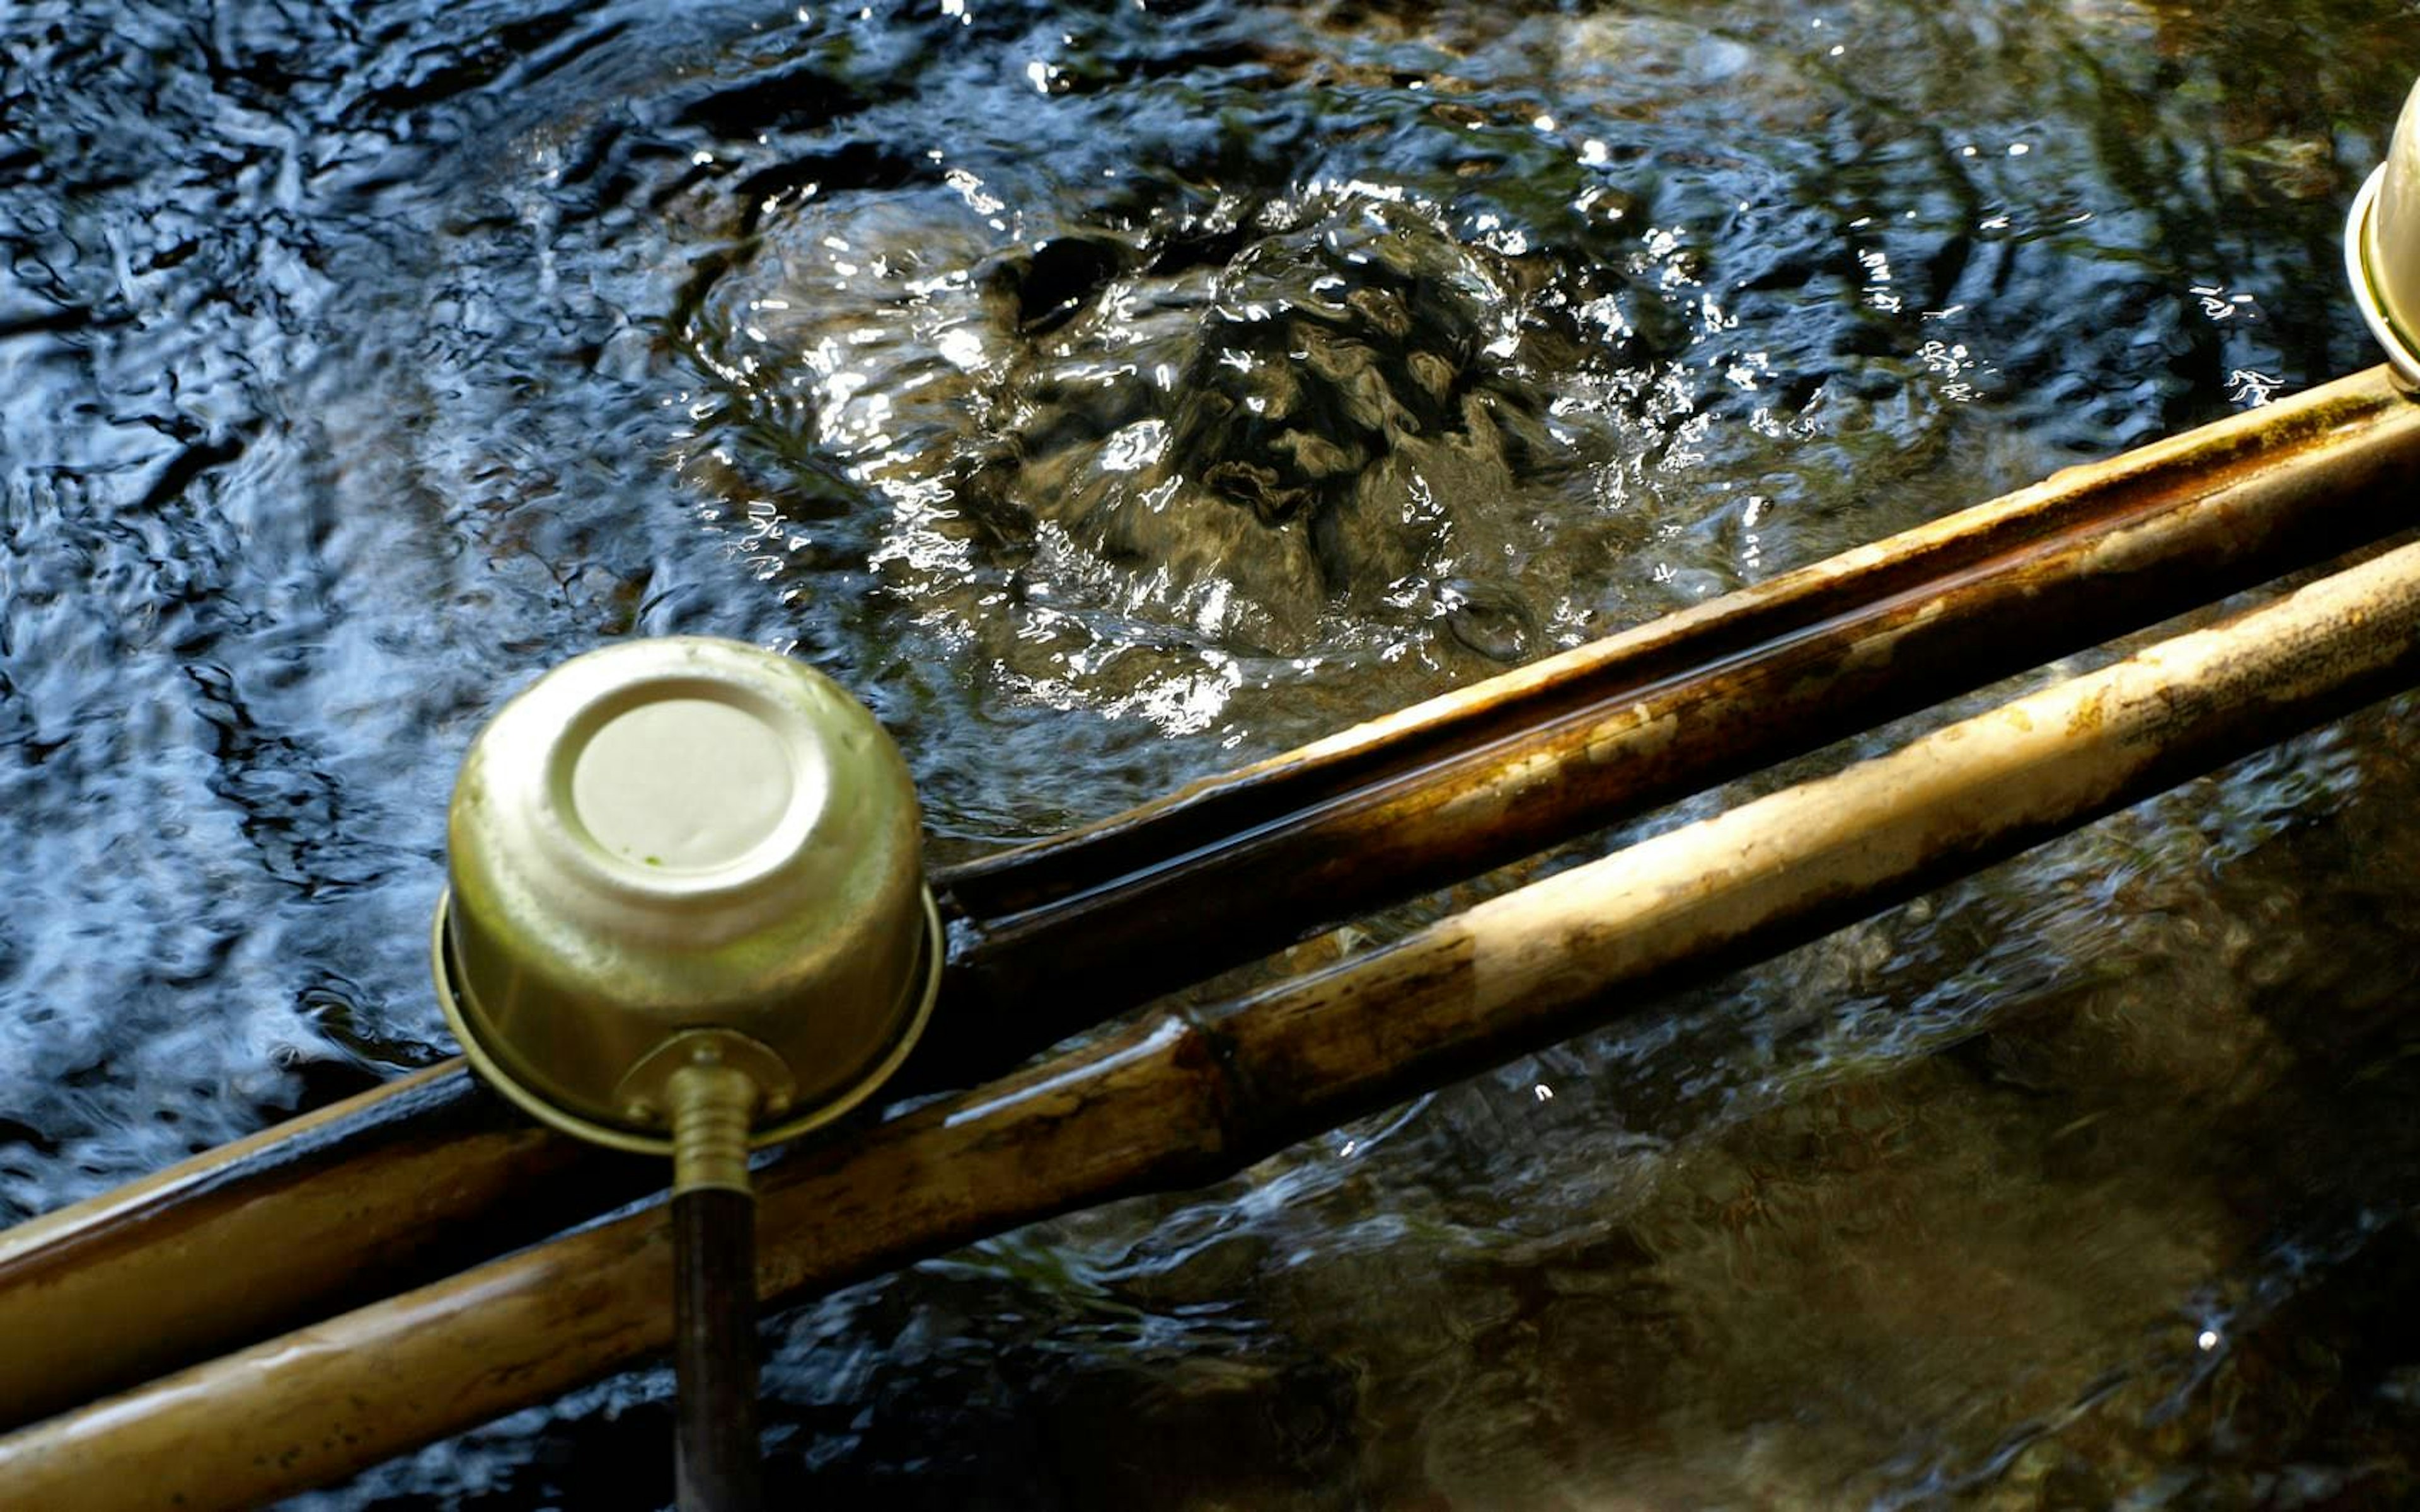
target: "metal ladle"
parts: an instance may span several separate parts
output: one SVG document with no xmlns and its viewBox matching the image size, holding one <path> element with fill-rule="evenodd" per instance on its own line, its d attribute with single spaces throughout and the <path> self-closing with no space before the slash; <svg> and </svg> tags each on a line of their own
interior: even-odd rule
<svg viewBox="0 0 2420 1512">
<path fill-rule="evenodd" d="M 2348 220 L 2345 250 L 2349 280 L 2363 318 L 2385 352 L 2397 381 L 2407 393 L 2420 393 L 2420 84 L 2416 84 L 2401 111 L 2386 160 L 2374 171 L 2357 195 Z"/>
<path fill-rule="evenodd" d="M 462 764 L 449 812 L 449 887 L 437 911 L 432 951 L 438 996 L 474 1069 L 538 1120 L 601 1145 L 673 1157 L 679 1502 L 685 1512 L 744 1512 L 760 1501 L 755 1401 L 754 1208 L 748 1152 L 834 1119 L 868 1096 L 908 1055 L 930 1012 L 941 960 L 939 917 L 923 882 L 916 795 L 898 750 L 870 714 L 832 682 L 800 664 L 736 641 L 685 637 L 628 641 L 564 662 L 507 703 L 475 738 Z"/>
</svg>

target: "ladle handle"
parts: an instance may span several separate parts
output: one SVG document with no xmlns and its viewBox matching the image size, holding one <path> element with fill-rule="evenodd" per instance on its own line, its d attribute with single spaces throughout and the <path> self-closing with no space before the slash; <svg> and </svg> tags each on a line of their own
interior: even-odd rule
<svg viewBox="0 0 2420 1512">
<path fill-rule="evenodd" d="M 762 1494 L 758 1427 L 753 1195 L 723 1188 L 702 1188 L 677 1194 L 672 1203 L 676 1289 L 675 1351 L 678 1418 L 676 1461 L 677 1504 L 681 1512 L 760 1512 Z"/>
<path fill-rule="evenodd" d="M 748 1167 L 749 1130 L 759 1092 L 746 1075 L 709 1052 L 675 1073 L 669 1083 L 675 1168 L 671 1212 L 675 1252 L 675 1358 L 677 1396 L 676 1490 L 679 1512 L 759 1512 L 762 1501 L 757 1397 L 755 1249 L 755 1198 Z"/>
</svg>

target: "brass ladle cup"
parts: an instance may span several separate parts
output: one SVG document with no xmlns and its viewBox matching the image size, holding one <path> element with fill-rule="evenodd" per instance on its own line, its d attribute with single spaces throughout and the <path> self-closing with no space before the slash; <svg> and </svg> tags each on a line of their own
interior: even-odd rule
<svg viewBox="0 0 2420 1512">
<path fill-rule="evenodd" d="M 832 1119 L 867 1097 L 907 1056 L 929 1014 L 941 963 L 939 919 L 923 882 L 917 801 L 904 761 L 876 719 L 834 683 L 801 664 L 733 640 L 683 637 L 628 641 L 566 661 L 509 702 L 477 735 L 463 762 L 449 810 L 449 887 L 437 911 L 432 951 L 438 997 L 473 1068 L 489 1084 L 541 1121 L 603 1146 L 674 1157 L 679 1503 L 685 1512 L 738 1512 L 759 1502 L 755 1404 L 753 1214 L 748 1152 Z"/>
<path fill-rule="evenodd" d="M 2356 197 L 2348 221 L 2345 247 L 2348 273 L 2356 302 L 2370 332 L 2383 348 L 2398 383 L 2407 392 L 2420 393 L 2420 85 L 2415 85 L 2402 110 L 2385 160 L 2370 176 Z"/>
</svg>

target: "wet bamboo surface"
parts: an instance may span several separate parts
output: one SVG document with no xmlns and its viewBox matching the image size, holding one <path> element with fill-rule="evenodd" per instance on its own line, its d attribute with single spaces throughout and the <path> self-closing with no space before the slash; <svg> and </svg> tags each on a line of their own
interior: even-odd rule
<svg viewBox="0 0 2420 1512">
<path fill-rule="evenodd" d="M 763 1183 L 757 1287 L 766 1301 L 791 1301 L 1017 1225 L 1122 1195 L 1198 1184 L 1406 1094 L 1600 1023 L 1656 988 L 1763 956 L 2087 821 L 2420 677 L 2420 545 L 2410 545 L 2296 590 L 2277 602 L 1927 735 L 1896 752 L 1779 793 L 1485 903 L 1388 949 L 1250 997 L 1202 1011 L 1161 1011 L 1070 1054 L 781 1163 Z M 239 1507 L 310 1486 L 590 1381 L 666 1345 L 673 1242 L 660 1206 L 335 1319 L 0 1440 L 0 1505 L 68 1509 Z"/>
<path fill-rule="evenodd" d="M 1450 882 L 2392 532 L 2420 485 L 2420 412 L 2378 368 L 2087 468 L 1354 730 L 1091 826 L 938 874 L 935 881 L 954 917 L 954 959 L 931 1031 L 897 1084 L 911 1092 L 970 1086 L 1160 992 L 1264 953 L 1319 927 Z M 628 1198 L 660 1174 L 534 1129 L 478 1090 L 456 1062 L 174 1168 L 160 1178 L 0 1233 L 0 1427 L 17 1425 L 504 1248 Z"/>
<path fill-rule="evenodd" d="M 955 932 L 956 1009 L 929 1062 L 955 1054 L 988 1069 L 1047 1011 L 1047 1044 L 1137 994 L 1157 995 L 1377 907 L 1479 874 L 1585 830 L 1635 815 L 2376 539 L 2409 522 L 2404 506 L 2420 489 L 2420 412 L 2381 367 L 2045 482 L 1429 702 L 1092 825 L 948 871 L 935 884 L 969 924 Z"/>
<path fill-rule="evenodd" d="M 597 1152 L 536 1126 L 449 1061 L 249 1137 L 99 1197 L 0 1232 L 0 1424 L 13 1426 L 190 1362 L 535 1241 L 663 1184 L 661 1162 Z"/>
</svg>

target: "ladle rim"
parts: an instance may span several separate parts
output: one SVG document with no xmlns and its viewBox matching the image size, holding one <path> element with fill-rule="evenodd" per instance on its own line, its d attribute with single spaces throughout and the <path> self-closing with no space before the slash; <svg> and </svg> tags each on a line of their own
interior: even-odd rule
<svg viewBox="0 0 2420 1512">
<path fill-rule="evenodd" d="M 2374 339 L 2381 346 L 2398 385 L 2409 393 L 2420 393 L 2420 340 L 2405 330 L 2380 285 L 2379 270 L 2371 255 L 2376 207 L 2392 162 L 2381 163 L 2367 178 L 2354 199 L 2348 219 L 2344 246 L 2348 278 L 2358 309 Z M 2408 315 L 2420 321 L 2420 310 Z"/>
<path fill-rule="evenodd" d="M 451 887 L 441 892 L 433 916 L 430 958 L 435 995 L 449 1026 L 478 1078 L 539 1122 L 582 1140 L 627 1152 L 670 1158 L 675 1146 L 671 1133 L 651 1134 L 597 1120 L 561 1107 L 521 1082 L 485 1043 L 456 991 L 448 919 Z M 915 1007 L 886 1051 L 843 1091 L 820 1100 L 795 1117 L 750 1132 L 751 1149 L 761 1149 L 794 1138 L 840 1118 L 862 1103 L 899 1068 L 920 1041 L 939 995 L 944 947 L 943 924 L 929 886 L 919 889 L 926 924 L 923 952 L 915 973 L 923 979 Z"/>
</svg>

